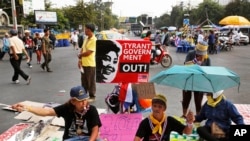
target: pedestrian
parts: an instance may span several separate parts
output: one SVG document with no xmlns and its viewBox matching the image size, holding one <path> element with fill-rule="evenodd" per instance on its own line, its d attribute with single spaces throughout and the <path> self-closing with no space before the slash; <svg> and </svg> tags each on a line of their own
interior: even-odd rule
<svg viewBox="0 0 250 141">
<path fill-rule="evenodd" d="M 41 60 L 42 50 L 42 38 L 41 38 L 39 33 L 37 32 L 36 31 L 34 41 L 35 49 L 34 47 L 37 57 L 37 64 L 41 64 Z"/>
<path fill-rule="evenodd" d="M 215 49 L 215 35 L 213 30 L 209 30 L 209 34 L 210 33 L 208 37 L 208 44 L 209 48 L 208 46 L 208 51 L 210 54 L 214 54 L 216 52 Z"/>
<path fill-rule="evenodd" d="M 168 45 L 169 47 L 170 40 L 170 36 L 171 36 L 169 32 L 168 33 L 168 29 L 166 26 L 163 30 L 163 33 L 161 39 L 161 43 L 165 51 L 166 50 L 167 50 Z"/>
<path fill-rule="evenodd" d="M 191 34 L 189 34 L 187 39 L 186 37 L 186 40 L 191 47 L 192 48 L 194 48 L 195 47 L 194 40 Z"/>
<path fill-rule="evenodd" d="M 82 30 L 80 30 L 80 32 L 78 36 L 78 47 L 81 48 L 82 47 L 85 36 Z"/>
<path fill-rule="evenodd" d="M 30 59 L 29 62 L 27 62 L 28 67 L 32 68 L 31 62 L 32 60 L 32 55 L 34 50 L 33 46 L 34 48 L 34 44 L 32 36 L 30 36 L 30 31 L 29 30 L 25 30 L 24 33 L 25 34 L 22 40 L 23 40 L 25 47 L 26 50 L 28 54 Z"/>
<path fill-rule="evenodd" d="M 54 34 L 54 33 L 50 30 L 49 38 L 50 40 L 51 47 L 54 51 L 55 47 L 56 38 Z"/>
<path fill-rule="evenodd" d="M 41 67 L 44 71 L 45 69 L 46 67 L 47 72 L 53 72 L 49 67 L 49 63 L 51 62 L 52 58 L 51 52 L 52 48 L 49 37 L 49 29 L 45 28 L 47 29 L 44 29 L 44 36 L 42 38 L 42 52 L 44 57 L 44 61 L 41 65 Z"/>
<path fill-rule="evenodd" d="M 23 35 L 21 31 L 18 31 L 18 39 L 19 37 L 22 41 L 23 39 Z"/>
<path fill-rule="evenodd" d="M 150 41 L 152 40 L 150 40 L 152 32 L 151 31 L 147 31 L 147 32 L 144 38 L 143 39 L 143 40 Z"/>
<path fill-rule="evenodd" d="M 204 42 L 200 42 L 196 45 L 196 49 L 189 52 L 188 53 L 185 60 L 184 64 L 187 65 L 191 65 L 195 64 L 203 66 L 211 66 L 210 58 L 208 57 L 207 52 L 208 45 L 207 43 L 203 41 Z M 183 90 L 182 93 L 183 93 L 182 106 L 182 110 L 183 112 L 182 117 L 185 118 L 187 114 L 189 106 L 192 96 L 192 91 Z M 196 114 L 199 114 L 200 110 L 201 110 L 203 95 L 204 92 L 193 91 L 194 95 L 195 106 L 196 110 Z"/>
<path fill-rule="evenodd" d="M 2 60 L 5 54 L 8 53 L 9 53 L 10 47 L 9 39 L 7 38 L 9 38 L 9 34 L 7 33 L 5 33 L 5 35 L 3 39 L 3 45 L 0 52 L 0 60 Z"/>
<path fill-rule="evenodd" d="M 10 44 L 10 62 L 14 70 L 14 74 L 12 78 L 12 82 L 16 84 L 17 84 L 21 81 L 18 80 L 19 75 L 23 77 L 23 79 L 27 81 L 27 85 L 29 85 L 31 81 L 31 76 L 29 76 L 23 72 L 20 66 L 21 66 L 22 56 L 23 58 L 23 52 L 26 56 L 27 61 L 28 63 L 30 58 L 26 51 L 22 40 L 17 37 L 17 30 L 13 29 L 10 30 L 10 35 L 11 37 L 9 38 Z"/>
<path fill-rule="evenodd" d="M 140 123 L 135 136 L 134 141 L 169 141 L 170 139 L 170 133 L 173 131 L 177 132 L 180 134 L 191 134 L 193 129 L 193 125 L 194 117 L 193 113 L 190 111 L 187 116 L 187 124 L 185 125 L 181 123 L 181 122 L 170 116 L 166 116 L 165 112 L 167 108 L 167 100 L 165 96 L 160 94 L 157 94 L 152 100 L 152 112 L 148 117 L 143 119 Z"/>
<path fill-rule="evenodd" d="M 80 52 L 78 56 L 79 60 L 78 63 L 78 67 L 83 70 L 81 73 L 81 83 L 82 85 L 89 94 L 90 97 L 89 102 L 93 102 L 95 100 L 96 86 L 95 71 L 96 73 L 96 63 L 95 59 L 96 51 L 96 41 L 97 39 L 94 34 L 95 29 L 95 25 L 93 24 L 86 24 L 85 27 L 85 35 L 87 36 L 85 39 Z"/>
<path fill-rule="evenodd" d="M 87 100 L 89 97 L 85 90 L 82 86 L 75 86 L 77 87 L 72 87 L 70 91 L 70 99 L 65 103 L 56 107 L 52 108 L 46 107 L 46 108 L 27 105 L 25 105 L 21 103 L 19 103 L 12 105 L 12 108 L 15 109 L 20 112 L 23 111 L 27 111 L 34 114 L 41 116 L 54 116 L 61 117 L 64 119 L 65 123 L 63 138 L 64 141 L 71 140 L 83 140 L 94 141 L 98 140 L 99 129 L 102 125 L 99 117 L 98 112 L 95 106 L 89 104 Z M 88 126 L 84 129 L 84 125 Z"/>
<path fill-rule="evenodd" d="M 240 45 L 240 37 L 241 33 L 239 29 L 238 31 L 235 31 L 235 36 L 234 37 L 235 41 L 235 45 L 241 46 Z"/>
<path fill-rule="evenodd" d="M 155 60 L 156 54 L 156 50 L 155 49 L 151 49 L 151 53 L 152 59 L 150 61 L 151 64 L 155 64 L 158 62 L 156 61 Z M 146 41 L 152 41 L 150 39 L 152 32 L 151 31 L 147 31 L 147 32 L 144 38 L 142 39 Z"/>
<path fill-rule="evenodd" d="M 73 45 L 74 50 L 78 50 L 78 42 L 77 44 L 78 40 L 78 36 L 75 30 L 74 32 L 71 36 L 71 40 Z"/>
<path fill-rule="evenodd" d="M 200 122 L 204 120 L 206 120 L 205 126 L 201 126 L 197 128 L 197 132 L 199 135 L 199 137 L 208 141 L 229 141 L 230 131 L 230 125 L 232 124 L 232 120 L 236 125 L 244 125 L 243 117 L 242 116 L 238 111 L 236 107 L 230 101 L 226 99 L 223 93 L 225 91 L 221 90 L 215 93 L 208 93 L 207 95 L 207 99 L 206 103 L 202 106 L 201 112 L 197 115 L 195 117 L 195 122 Z"/>
<path fill-rule="evenodd" d="M 151 49 L 151 55 L 150 64 L 157 64 L 157 61 L 155 59 L 157 55 L 156 53 L 158 49 L 158 53 L 161 49 L 160 50 L 161 44 L 161 39 L 160 32 L 156 32 L 156 35 L 154 40 L 155 40 L 154 44 L 151 46 L 155 46 L 155 47 Z M 145 40 L 149 40 L 150 42 L 151 31 L 148 31 L 145 38 L 143 39 Z"/>
<path fill-rule="evenodd" d="M 203 34 L 203 30 L 200 30 L 198 36 L 197 40 L 197 44 L 200 43 L 204 42 L 205 40 L 205 38 Z"/>
</svg>

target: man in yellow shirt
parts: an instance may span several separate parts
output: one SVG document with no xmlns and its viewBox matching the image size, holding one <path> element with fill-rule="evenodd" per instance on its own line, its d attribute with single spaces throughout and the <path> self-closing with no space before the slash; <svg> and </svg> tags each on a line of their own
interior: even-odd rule
<svg viewBox="0 0 250 141">
<path fill-rule="evenodd" d="M 196 45 L 194 45 L 194 41 L 192 35 L 189 35 L 187 39 L 186 37 L 186 41 L 190 44 L 189 45 L 193 47 Z"/>
<path fill-rule="evenodd" d="M 95 53 L 96 55 L 96 40 L 97 40 L 94 34 L 95 26 L 94 24 L 86 24 L 85 27 L 85 33 L 87 37 L 86 37 L 82 46 L 82 48 L 78 56 L 79 60 L 78 63 L 78 67 L 82 70 L 81 73 L 81 81 L 82 85 L 89 94 L 90 97 L 89 102 L 91 102 L 95 100 L 96 86 L 95 76 L 96 68 Z"/>
</svg>

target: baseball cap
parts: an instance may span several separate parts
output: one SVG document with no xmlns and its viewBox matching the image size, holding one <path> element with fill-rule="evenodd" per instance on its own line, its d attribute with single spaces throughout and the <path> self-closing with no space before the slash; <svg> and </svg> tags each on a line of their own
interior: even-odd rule
<svg viewBox="0 0 250 141">
<path fill-rule="evenodd" d="M 71 98 L 75 98 L 76 100 L 81 101 L 89 98 L 89 96 L 86 92 L 84 88 L 81 86 L 78 86 L 71 88 L 70 93 Z"/>
<path fill-rule="evenodd" d="M 12 29 L 8 32 L 12 35 L 17 35 L 18 31 L 16 29 Z"/>
</svg>

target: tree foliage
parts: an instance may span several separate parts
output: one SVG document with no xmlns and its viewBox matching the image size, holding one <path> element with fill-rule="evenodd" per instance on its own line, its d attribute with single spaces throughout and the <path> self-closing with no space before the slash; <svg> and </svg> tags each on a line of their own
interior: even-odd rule
<svg viewBox="0 0 250 141">
<path fill-rule="evenodd" d="M 198 18 L 197 21 L 202 21 L 200 22 L 207 20 L 205 19 L 209 19 L 212 23 L 218 24 L 219 20 L 223 17 L 224 13 L 224 8 L 218 4 L 218 3 L 211 0 L 205 0 L 204 2 L 200 4 L 196 12 L 198 15 L 197 18 Z M 195 24 L 199 24 L 201 23 L 197 23 Z M 211 23 L 206 23 L 209 24 Z M 201 13 L 199 14 L 197 13 Z"/>
<path fill-rule="evenodd" d="M 223 18 L 230 15 L 239 15 L 250 19 L 250 3 L 246 0 L 236 0 L 232 2 L 225 6 L 222 6 L 213 0 L 205 0 L 199 4 L 197 8 L 189 9 L 183 5 L 179 5 L 172 7 L 172 11 L 169 13 L 165 13 L 153 19 L 156 28 L 159 28 L 163 26 L 171 26 L 182 27 L 183 25 L 184 14 L 188 13 L 190 16 L 188 17 L 191 25 L 197 25 L 202 23 L 208 19 L 212 22 L 216 24 Z M 113 14 L 109 6 L 110 3 L 104 2 L 101 0 L 96 0 L 93 2 L 86 2 L 83 0 L 75 0 L 77 5 L 73 6 L 66 6 L 62 8 L 53 8 L 52 0 L 45 0 L 45 10 L 49 11 L 53 11 L 57 12 L 58 24 L 52 27 L 60 30 L 73 28 L 78 29 L 80 25 L 84 26 L 84 24 L 89 23 L 95 23 L 99 30 L 105 29 L 109 29 L 113 27 L 118 28 L 119 24 L 118 17 Z M 26 28 L 27 26 L 31 27 L 36 26 L 34 17 L 34 13 L 31 13 L 25 17 L 23 16 L 22 12 L 22 5 L 16 0 L 17 11 L 20 15 L 19 14 L 17 18 L 18 24 L 23 24 Z M 0 1 L 0 6 L 9 16 L 10 21 L 12 22 L 11 6 L 10 1 L 6 0 Z M 142 16 L 148 16 L 145 14 L 143 14 L 136 18 L 139 22 Z"/>
<path fill-rule="evenodd" d="M 236 0 L 232 2 L 225 6 L 225 11 L 224 16 L 237 15 L 242 16 L 248 19 L 250 19 L 250 11 L 249 6 L 250 8 L 250 3 L 248 1 L 244 0 Z"/>
<path fill-rule="evenodd" d="M 158 28 L 162 26 L 162 24 L 163 20 L 165 24 L 163 25 L 167 26 L 171 26 L 182 27 L 183 25 L 184 14 L 189 14 L 190 16 L 188 17 L 191 25 L 195 25 L 200 24 L 207 20 L 207 18 L 212 22 L 216 24 L 218 24 L 218 22 L 224 15 L 224 11 L 223 6 L 221 6 L 217 3 L 211 0 L 204 0 L 203 3 L 200 3 L 197 8 L 190 9 L 185 7 L 181 7 L 181 5 L 179 5 L 172 7 L 172 10 L 170 15 L 164 14 L 166 15 L 159 16 L 161 17 L 156 20 L 156 27 Z M 169 16 L 170 16 L 170 18 L 166 18 Z M 206 23 L 203 24 L 207 24 L 207 22 Z"/>
</svg>

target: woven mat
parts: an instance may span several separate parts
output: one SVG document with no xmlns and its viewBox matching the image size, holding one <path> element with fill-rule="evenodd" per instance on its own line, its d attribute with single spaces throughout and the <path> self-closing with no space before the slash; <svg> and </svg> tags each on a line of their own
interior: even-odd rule
<svg viewBox="0 0 250 141">
<path fill-rule="evenodd" d="M 199 125 L 198 124 L 194 124 L 194 128 L 193 129 L 192 134 L 188 135 L 185 134 L 181 135 L 176 132 L 174 132 L 172 131 L 170 135 L 170 141 L 197 141 L 199 140 L 199 136 L 196 131 L 196 129 Z M 183 118 L 177 117 L 179 116 L 175 116 L 173 117 L 182 123 L 185 124 L 186 122 L 187 121 Z"/>
</svg>

